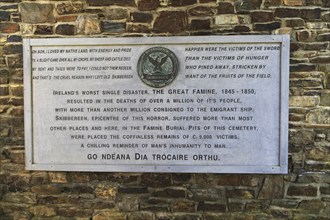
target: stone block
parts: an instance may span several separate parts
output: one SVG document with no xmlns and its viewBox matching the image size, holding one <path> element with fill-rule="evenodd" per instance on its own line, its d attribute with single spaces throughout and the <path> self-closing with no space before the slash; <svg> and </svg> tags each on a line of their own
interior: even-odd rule
<svg viewBox="0 0 330 220">
<path fill-rule="evenodd" d="M 319 97 L 315 96 L 291 96 L 289 100 L 289 106 L 292 107 L 314 107 L 318 105 L 319 103 Z"/>
<path fill-rule="evenodd" d="M 111 219 L 118 220 L 127 220 L 126 215 L 125 213 L 121 213 L 115 212 L 111 210 L 104 210 L 102 211 L 97 211 L 93 216 L 92 220 L 107 220 Z"/>
<path fill-rule="evenodd" d="M 122 6 L 135 7 L 136 5 L 135 0 L 87 0 L 88 5 L 93 6 L 108 6 L 115 5 Z"/>
<path fill-rule="evenodd" d="M 2 22 L 5 21 L 10 21 L 10 14 L 12 14 L 8 11 L 0 11 L 0 19 Z"/>
<path fill-rule="evenodd" d="M 106 20 L 102 22 L 101 27 L 102 25 L 102 29 L 104 32 L 115 33 L 121 33 L 125 32 L 126 28 L 126 23 L 124 22 L 119 22 L 108 20 Z"/>
<path fill-rule="evenodd" d="M 230 174 L 223 174 L 217 177 L 216 178 L 216 184 L 220 186 L 248 186 L 253 187 L 257 186 L 259 182 L 259 178 L 255 176 L 248 175 Z"/>
<path fill-rule="evenodd" d="M 128 220 L 154 220 L 154 214 L 151 212 L 143 212 L 139 211 L 141 212 L 133 213 L 128 214 Z"/>
<path fill-rule="evenodd" d="M 34 215 L 40 217 L 51 217 L 56 215 L 56 213 L 55 208 L 53 208 L 46 206 L 32 206 L 34 207 L 30 207 L 29 211 Z"/>
<path fill-rule="evenodd" d="M 105 198 L 109 200 L 114 200 L 116 198 L 118 191 L 118 187 L 111 184 L 103 183 L 101 183 L 97 185 L 95 189 L 95 193 L 96 197 L 103 198 Z"/>
<path fill-rule="evenodd" d="M 84 6 L 82 2 L 74 1 L 75 2 L 69 1 L 65 2 L 57 3 L 55 7 L 56 11 L 59 15 L 68 14 L 80 13 L 83 12 Z"/>
<path fill-rule="evenodd" d="M 159 0 L 138 0 L 137 6 L 138 4 L 138 9 L 141 11 L 149 11 L 154 10 L 158 8 L 160 4 Z"/>
<path fill-rule="evenodd" d="M 287 195 L 290 196 L 308 197 L 316 197 L 317 195 L 317 187 L 312 186 L 294 185 L 290 185 L 287 191 Z"/>
<path fill-rule="evenodd" d="M 7 86 L 1 86 L 0 89 L 0 96 L 8 96 L 9 94 L 9 87 Z"/>
<path fill-rule="evenodd" d="M 283 0 L 284 5 L 289 6 L 303 6 L 305 4 L 304 0 Z"/>
<path fill-rule="evenodd" d="M 285 18 L 286 17 L 299 17 L 300 15 L 300 10 L 296 8 L 295 8 L 280 7 L 275 9 L 275 17 Z"/>
<path fill-rule="evenodd" d="M 67 183 L 68 181 L 67 182 L 67 177 L 65 172 L 50 172 L 48 173 L 50 182 L 55 183 Z"/>
<path fill-rule="evenodd" d="M 58 16 L 57 18 L 57 22 L 75 22 L 77 19 L 78 15 L 65 15 L 63 16 Z"/>
<path fill-rule="evenodd" d="M 330 33 L 326 33 L 322 34 L 319 34 L 317 37 L 317 41 L 330 41 Z"/>
<path fill-rule="evenodd" d="M 61 35 L 74 35 L 75 33 L 75 25 L 69 24 L 58 24 L 55 29 L 55 33 Z"/>
<path fill-rule="evenodd" d="M 150 23 L 153 19 L 153 15 L 149 13 L 139 12 L 132 12 L 131 15 L 131 19 L 133 22 L 146 23 Z"/>
<path fill-rule="evenodd" d="M 192 30 L 197 30 L 210 29 L 211 24 L 211 20 L 207 19 L 192 19 L 190 25 L 189 29 Z"/>
<path fill-rule="evenodd" d="M 142 194 L 147 193 L 149 192 L 147 188 L 148 187 L 140 186 L 121 186 L 118 188 L 118 192 L 120 193 L 129 194 Z"/>
<path fill-rule="evenodd" d="M 76 21 L 77 33 L 78 34 L 83 34 L 88 35 L 97 34 L 101 33 L 101 29 L 100 22 L 97 15 L 93 15 L 83 14 L 81 15 L 79 15 Z"/>
<path fill-rule="evenodd" d="M 313 64 L 307 64 L 303 63 L 305 64 L 300 64 L 290 65 L 290 72 L 300 72 L 311 71 L 315 71 L 317 68 L 317 66 Z"/>
<path fill-rule="evenodd" d="M 298 210 L 304 213 L 313 214 L 319 214 L 323 212 L 323 210 L 326 206 L 327 205 L 323 202 L 319 200 L 302 200 L 300 204 L 297 210 Z"/>
<path fill-rule="evenodd" d="M 213 16 L 215 13 L 216 9 L 214 7 L 206 6 L 198 6 L 191 8 L 188 10 L 188 14 L 191 16 Z"/>
<path fill-rule="evenodd" d="M 314 148 L 310 148 L 306 150 L 306 158 L 310 160 L 326 160 L 326 159 L 328 155 L 328 154 L 327 150 L 321 147 L 312 147 Z"/>
<path fill-rule="evenodd" d="M 157 33 L 173 33 L 173 34 L 182 32 L 186 30 L 187 24 L 187 16 L 185 12 L 183 11 L 161 11 L 159 15 L 156 19 L 154 23 L 153 30 Z"/>
<path fill-rule="evenodd" d="M 319 51 L 320 50 L 324 50 L 328 48 L 329 44 L 328 42 L 314 42 L 310 43 L 302 43 L 298 45 L 303 48 L 305 50 L 315 50 Z"/>
<path fill-rule="evenodd" d="M 15 55 L 13 56 L 8 56 L 7 59 L 7 64 L 9 68 L 22 68 L 23 66 L 23 56 L 21 55 Z"/>
<path fill-rule="evenodd" d="M 247 25 L 238 25 L 234 27 L 234 32 L 250 32 L 251 30 L 251 26 Z"/>
<path fill-rule="evenodd" d="M 9 35 L 7 39 L 7 42 L 21 42 L 22 41 L 22 37 L 19 35 Z"/>
<path fill-rule="evenodd" d="M 321 14 L 321 18 L 323 20 L 321 21 L 330 22 L 330 12 L 325 12 Z"/>
<path fill-rule="evenodd" d="M 281 27 L 281 23 L 277 21 L 275 21 L 273 22 L 257 23 L 254 24 L 254 29 L 252 30 L 257 31 L 271 31 L 277 29 Z"/>
<path fill-rule="evenodd" d="M 302 9 L 300 10 L 300 14 L 301 18 L 305 19 L 306 20 L 311 20 L 320 19 L 321 17 L 321 8 L 314 8 L 312 9 Z"/>
<path fill-rule="evenodd" d="M 281 176 L 272 176 L 270 177 L 266 177 L 260 192 L 259 193 L 258 199 L 279 199 L 283 198 L 284 190 L 284 186 L 283 177 Z"/>
<path fill-rule="evenodd" d="M 227 15 L 219 15 L 215 16 L 215 25 L 232 25 L 239 24 L 239 20 L 238 16 L 233 14 L 233 15 L 228 14 L 230 15 L 225 14 Z"/>
<path fill-rule="evenodd" d="M 47 25 L 37 25 L 35 30 L 34 34 L 39 35 L 52 35 L 53 33 L 53 26 Z"/>
<path fill-rule="evenodd" d="M 322 91 L 320 98 L 320 105 L 322 106 L 326 106 L 330 107 L 330 90 L 326 90 Z"/>
<path fill-rule="evenodd" d="M 196 204 L 196 203 L 192 201 L 186 200 L 174 200 L 176 201 L 172 201 L 170 205 L 172 211 L 175 212 L 193 212 L 197 210 L 195 210 Z"/>
<path fill-rule="evenodd" d="M 314 57 L 310 59 L 310 62 L 313 63 L 330 63 L 330 56 L 316 56 L 318 57 Z"/>
<path fill-rule="evenodd" d="M 127 32 L 145 33 L 149 33 L 151 30 L 149 25 L 144 24 L 128 23 L 127 24 Z"/>
<path fill-rule="evenodd" d="M 3 201 L 8 202 L 22 204 L 37 204 L 37 197 L 35 193 L 25 192 L 23 193 L 19 192 L 17 193 L 6 193 L 3 198 Z"/>
<path fill-rule="evenodd" d="M 19 27 L 17 23 L 11 22 L 1 22 L 0 25 L 0 29 L 2 32 L 3 33 L 14 33 L 18 31 L 19 29 Z"/>
<path fill-rule="evenodd" d="M 117 8 L 108 8 L 104 9 L 105 15 L 107 19 L 112 20 L 117 20 L 128 19 L 129 17 L 129 10 L 126 8 L 121 8 L 115 7 Z"/>
<path fill-rule="evenodd" d="M 259 9 L 262 3 L 262 0 L 239 0 L 235 2 L 235 5 L 237 12 L 243 12 Z"/>
<path fill-rule="evenodd" d="M 22 22 L 29 23 L 54 23 L 55 19 L 53 14 L 54 6 L 53 4 L 44 3 L 40 3 L 22 2 L 19 6 L 20 9 Z"/>
<path fill-rule="evenodd" d="M 65 217 L 69 217 L 72 219 L 77 219 L 79 217 L 90 217 L 93 212 L 93 210 L 87 209 L 83 209 L 79 207 L 69 206 L 67 207 L 59 207 L 57 210 L 57 215 L 60 216 Z"/>
<path fill-rule="evenodd" d="M 186 196 L 186 189 L 177 187 L 175 188 L 169 188 L 158 190 L 157 190 L 154 192 L 152 194 L 153 197 L 172 198 L 185 198 Z"/>
<path fill-rule="evenodd" d="M 299 18 L 284 18 L 286 19 L 282 19 L 282 27 L 288 27 L 297 28 L 301 28 L 305 26 L 305 21 L 303 19 Z"/>
<path fill-rule="evenodd" d="M 212 212 L 226 212 L 227 208 L 227 204 L 225 203 L 214 202 L 202 201 L 204 202 L 199 202 L 197 207 L 197 211 Z"/>
<path fill-rule="evenodd" d="M 192 5 L 197 3 L 197 0 L 168 0 L 170 1 L 169 5 L 174 7 L 178 7 L 183 6 Z M 149 0 L 145 0 L 147 1 Z"/>
<path fill-rule="evenodd" d="M 274 12 L 270 11 L 252 11 L 251 14 L 251 22 L 255 23 L 256 22 L 269 22 L 274 20 Z"/>
<path fill-rule="evenodd" d="M 245 189 L 228 189 L 227 191 L 226 189 L 226 194 L 227 198 L 231 198 L 238 199 L 238 198 L 243 199 L 253 199 L 255 196 L 255 192 L 253 190 Z"/>
<path fill-rule="evenodd" d="M 230 2 L 219 2 L 217 5 L 216 10 L 217 8 L 217 14 L 233 14 L 235 13 L 235 9 L 234 5 Z"/>
<path fill-rule="evenodd" d="M 306 117 L 306 121 L 311 124 L 322 124 L 329 125 L 330 123 L 330 108 L 316 108 L 318 109 L 314 109 L 307 113 Z"/>
</svg>

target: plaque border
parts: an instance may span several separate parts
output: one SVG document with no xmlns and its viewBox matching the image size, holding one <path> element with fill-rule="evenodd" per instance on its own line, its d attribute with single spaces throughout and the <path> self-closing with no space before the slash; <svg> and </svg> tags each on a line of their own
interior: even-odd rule
<svg viewBox="0 0 330 220">
<path fill-rule="evenodd" d="M 195 37 L 159 37 L 137 38 L 63 38 L 31 39 L 27 38 L 23 39 L 23 58 L 24 80 L 24 108 L 25 152 L 25 169 L 30 170 L 63 171 L 108 172 L 139 172 L 176 173 L 233 173 L 280 174 L 286 174 L 288 171 L 288 123 L 289 77 L 290 39 L 289 35 L 250 35 L 246 36 L 205 36 L 197 38 Z M 143 45 L 157 46 L 168 45 L 197 44 L 250 44 L 254 44 L 258 43 L 262 44 L 273 43 L 279 43 L 281 47 L 280 52 L 280 64 L 279 115 L 279 164 L 268 166 L 219 166 L 209 165 L 205 166 L 177 165 L 173 166 L 169 165 L 111 165 L 61 164 L 37 164 L 33 162 L 33 102 L 32 79 L 32 57 L 31 48 L 40 46 L 44 47 L 49 46 L 89 46 L 93 45 L 97 46 L 108 45 L 116 46 Z"/>
</svg>

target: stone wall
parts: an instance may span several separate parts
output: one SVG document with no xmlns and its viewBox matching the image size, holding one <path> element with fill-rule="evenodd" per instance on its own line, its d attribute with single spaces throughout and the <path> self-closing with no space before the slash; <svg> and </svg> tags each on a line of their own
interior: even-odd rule
<svg viewBox="0 0 330 220">
<path fill-rule="evenodd" d="M 91 219 L 95 220 L 108 219 L 146 220 L 189 219 L 329 219 L 330 213 L 330 55 L 329 49 L 330 35 L 330 0 L 131 0 L 87 0 L 67 1 L 55 0 L 51 1 L 43 0 L 38 1 L 0 0 L 0 191 L 0 219 Z M 290 34 L 291 40 L 290 73 L 289 174 L 285 175 L 186 174 L 124 173 L 30 172 L 24 169 L 23 91 L 22 48 L 22 38 L 135 36 L 208 35 L 230 35 L 232 34 Z"/>
</svg>

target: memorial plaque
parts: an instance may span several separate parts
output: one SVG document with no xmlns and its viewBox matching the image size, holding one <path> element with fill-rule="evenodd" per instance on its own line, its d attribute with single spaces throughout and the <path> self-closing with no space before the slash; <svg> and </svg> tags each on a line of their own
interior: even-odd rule
<svg viewBox="0 0 330 220">
<path fill-rule="evenodd" d="M 138 172 L 255 173 L 287 173 L 289 37 L 277 35 L 278 36 L 235 36 L 128 38 L 24 39 L 25 144 L 26 148 L 26 168 L 33 170 L 85 171 Z"/>
</svg>

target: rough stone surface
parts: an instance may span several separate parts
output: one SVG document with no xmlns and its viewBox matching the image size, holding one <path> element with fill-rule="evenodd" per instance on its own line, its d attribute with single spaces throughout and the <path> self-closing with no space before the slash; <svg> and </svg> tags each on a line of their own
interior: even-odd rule
<svg viewBox="0 0 330 220">
<path fill-rule="evenodd" d="M 138 0 L 138 9 L 142 11 L 147 11 L 154 10 L 160 5 L 159 0 Z"/>
<path fill-rule="evenodd" d="M 91 6 L 109 6 L 114 5 L 125 6 L 129 6 L 133 7 L 136 6 L 135 1 L 136 0 L 87 0 L 87 4 Z"/>
<path fill-rule="evenodd" d="M 86 14 L 78 16 L 76 23 L 77 29 L 77 34 L 87 34 L 85 35 L 97 34 L 101 32 L 100 22 L 98 19 L 97 15 L 89 15 Z"/>
<path fill-rule="evenodd" d="M 75 33 L 75 27 L 76 29 L 75 25 L 67 24 L 60 24 L 56 26 L 55 32 L 56 34 L 65 35 L 74 35 Z"/>
<path fill-rule="evenodd" d="M 156 19 L 154 24 L 153 29 L 156 33 L 162 33 L 166 32 L 171 33 L 179 33 L 183 31 L 184 31 L 187 26 L 187 22 L 186 13 L 182 11 L 162 11 L 158 17 Z"/>
<path fill-rule="evenodd" d="M 54 19 L 53 11 L 54 7 L 53 4 L 46 4 L 34 3 L 24 2 L 20 4 L 20 9 L 22 22 L 31 23 L 51 23 L 55 22 L 55 17 Z"/>
<path fill-rule="evenodd" d="M 56 4 L 56 10 L 59 15 L 68 14 L 79 13 L 83 11 L 83 8 L 84 6 L 82 2 L 72 2 L 68 1 L 70 2 L 63 2 Z"/>
<path fill-rule="evenodd" d="M 120 20 L 129 18 L 129 10 L 125 8 L 121 8 L 115 7 L 117 8 L 108 8 L 104 10 L 106 14 L 106 18 L 110 20 Z"/>
</svg>

